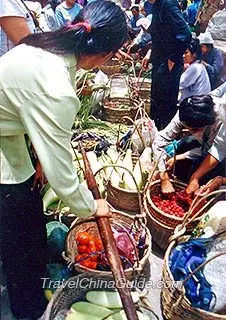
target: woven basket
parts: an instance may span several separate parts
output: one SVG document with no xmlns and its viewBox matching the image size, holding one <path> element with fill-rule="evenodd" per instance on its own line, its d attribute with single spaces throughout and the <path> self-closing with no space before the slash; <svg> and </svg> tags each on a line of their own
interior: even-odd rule
<svg viewBox="0 0 226 320">
<path fill-rule="evenodd" d="M 147 224 L 151 232 L 153 239 L 158 245 L 158 246 L 164 250 L 168 247 L 169 238 L 173 234 L 174 230 L 178 225 L 182 225 L 184 222 L 184 217 L 182 218 L 167 214 L 155 206 L 151 199 L 151 195 L 155 194 L 160 192 L 160 181 L 158 180 L 150 183 L 150 188 L 145 188 L 145 194 L 143 195 L 144 203 L 144 208 L 147 215 Z M 188 233 L 192 231 L 199 221 L 200 220 L 200 216 L 196 217 L 189 222 L 188 223 L 186 228 Z M 173 182 L 179 189 L 183 189 L 186 185 L 184 183 L 177 181 Z"/>
<path fill-rule="evenodd" d="M 167 226 L 173 229 L 179 224 L 183 223 L 183 217 L 179 217 L 172 215 L 168 214 L 161 210 L 153 203 L 152 198 L 153 195 L 159 194 L 161 189 L 160 184 L 160 180 L 159 180 L 152 182 L 149 187 L 146 191 L 147 203 L 148 213 L 150 213 L 152 217 L 153 217 L 162 224 Z M 186 186 L 187 185 L 182 182 L 175 180 L 176 181 L 171 180 L 176 188 L 180 190 L 183 190 Z M 198 222 L 198 218 L 197 220 L 195 220 L 193 224 L 189 229 L 192 229 L 194 226 Z"/>
<path fill-rule="evenodd" d="M 161 223 L 152 216 L 148 211 L 146 203 L 146 201 L 144 198 L 144 207 L 145 211 L 147 214 L 147 226 L 151 232 L 152 238 L 155 243 L 163 250 L 165 251 L 167 248 L 169 244 L 169 239 L 173 234 L 174 230 L 172 227 L 168 227 L 168 226 Z"/>
<path fill-rule="evenodd" d="M 57 315 L 60 319 L 64 319 L 67 312 L 70 308 L 72 304 L 81 301 L 86 301 L 86 293 L 92 290 L 98 291 L 102 290 L 107 291 L 111 291 L 115 289 L 112 286 L 112 279 L 109 283 L 109 278 L 102 275 L 100 275 L 97 277 L 92 274 L 87 273 L 78 275 L 71 278 L 61 287 L 57 289 L 49 303 L 46 310 L 45 315 L 45 320 L 55 320 Z M 149 316 L 151 320 L 158 319 L 155 315 L 150 309 L 150 303 L 144 300 L 144 305 L 141 301 L 141 307 L 142 311 L 145 310 L 145 314 Z M 132 291 L 136 288 L 131 285 Z"/>
<path fill-rule="evenodd" d="M 172 250 L 176 244 L 176 241 L 172 241 L 166 252 L 164 260 L 163 271 L 162 275 L 163 287 L 161 294 L 161 299 L 162 311 L 165 319 L 174 320 L 219 320 L 226 320 L 226 316 L 217 314 L 210 312 L 205 311 L 191 306 L 190 302 L 185 295 L 185 290 L 184 285 L 181 289 L 177 287 L 172 274 L 169 267 L 169 257 Z"/>
<path fill-rule="evenodd" d="M 121 68 L 121 64 L 118 59 L 113 58 L 113 59 L 107 61 L 98 68 L 107 75 L 110 76 L 120 72 Z"/>
<path fill-rule="evenodd" d="M 77 246 L 75 238 L 75 235 L 82 231 L 87 231 L 91 234 L 95 236 L 100 237 L 95 218 L 92 217 L 87 219 L 76 219 L 74 222 L 72 227 L 69 231 L 66 240 L 66 245 L 64 257 L 66 261 L 74 263 L 76 254 Z M 145 265 L 148 261 L 151 251 L 151 236 L 149 231 L 142 223 L 142 228 L 144 228 L 146 233 L 146 242 L 145 240 L 146 248 L 144 254 L 140 261 L 136 262 L 133 268 L 126 269 L 125 274 L 128 280 L 131 280 L 141 273 Z M 112 211 L 113 217 L 109 219 L 111 223 L 121 224 L 123 226 L 129 229 L 136 223 L 135 219 L 129 215 L 121 212 Z M 102 275 L 107 277 L 109 279 L 113 279 L 112 273 L 108 271 L 103 271 L 90 269 L 79 264 L 74 264 L 75 270 L 80 273 L 85 273 L 89 272 L 96 276 Z M 137 238 L 139 238 L 140 230 L 134 228 Z"/>
<path fill-rule="evenodd" d="M 123 117 L 127 116 L 133 119 L 135 119 L 139 106 L 140 102 L 137 100 L 126 97 L 117 97 L 111 98 L 109 97 L 104 100 L 103 105 L 103 119 L 106 121 L 113 123 L 120 123 L 122 118 Z M 112 103 L 118 103 L 118 104 L 126 106 L 128 108 L 123 109 L 119 108 L 114 108 L 112 107 Z"/>
<path fill-rule="evenodd" d="M 128 190 L 119 187 L 115 187 L 109 182 L 107 185 L 106 189 L 107 193 L 107 201 L 116 209 L 129 212 L 135 214 L 140 212 L 139 198 L 138 191 Z M 140 193 L 142 199 L 142 190 Z"/>
<path fill-rule="evenodd" d="M 140 102 L 139 100 L 132 98 L 127 78 L 124 75 L 120 74 L 115 74 L 110 77 L 109 82 L 109 90 L 107 95 L 103 97 L 103 102 L 102 100 L 103 108 L 103 120 L 108 121 L 114 123 L 121 123 L 121 119 L 126 116 L 131 118 L 133 120 L 135 119 L 137 112 L 139 108 Z M 122 93 L 120 94 L 124 96 L 112 96 L 112 87 L 114 80 L 119 81 L 123 80 L 125 82 L 126 90 L 127 88 L 127 93 L 123 95 Z M 123 105 L 124 107 L 123 109 L 118 107 L 118 106 Z M 128 124 L 131 123 L 125 120 L 124 123 Z"/>
</svg>

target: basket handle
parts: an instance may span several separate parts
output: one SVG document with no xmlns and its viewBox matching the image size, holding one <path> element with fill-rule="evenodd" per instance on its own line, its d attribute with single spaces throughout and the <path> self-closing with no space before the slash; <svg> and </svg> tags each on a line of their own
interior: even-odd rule
<svg viewBox="0 0 226 320">
<path fill-rule="evenodd" d="M 226 255 L 226 250 L 217 254 L 211 258 L 207 260 L 201 264 L 190 273 L 186 278 L 186 279 L 183 280 L 182 285 L 184 286 L 193 275 L 202 268 L 209 263 L 217 258 L 221 256 Z"/>
<path fill-rule="evenodd" d="M 131 94 L 130 89 L 127 78 L 125 77 L 126 76 L 120 73 L 116 73 L 112 75 L 109 78 L 109 89 L 108 98 L 110 98 L 112 86 L 113 79 L 116 77 L 120 77 L 124 79 L 128 92 L 129 99 L 131 100 Z"/>
<path fill-rule="evenodd" d="M 134 220 L 137 221 L 140 226 L 145 225 L 146 225 L 146 214 L 144 213 L 141 196 L 140 191 L 138 187 L 137 183 L 132 172 L 128 169 L 123 167 L 123 166 L 115 164 L 109 164 L 111 165 L 106 165 L 99 169 L 94 175 L 95 176 L 100 172 L 106 168 L 119 168 L 127 171 L 131 176 L 133 180 L 137 190 L 138 196 L 138 201 L 140 210 L 140 214 L 136 214 L 134 217 Z M 110 179 L 110 176 L 106 182 L 107 183 L 108 183 Z M 113 173 L 113 170 L 112 171 Z"/>
<path fill-rule="evenodd" d="M 175 228 L 174 233 L 170 238 L 169 241 L 170 242 L 177 240 L 181 236 L 186 232 L 186 228 L 188 224 L 194 221 L 199 215 L 203 213 L 203 212 L 210 204 L 214 202 L 215 198 L 210 199 L 205 205 L 200 208 L 190 219 L 190 217 L 197 206 L 201 204 L 201 202 L 205 199 L 213 196 L 214 195 L 226 193 L 226 190 L 222 189 L 223 190 L 217 190 L 213 191 L 210 193 L 203 196 L 197 201 L 197 198 L 201 196 L 196 196 L 191 205 L 187 213 L 185 214 L 183 222 Z"/>
</svg>

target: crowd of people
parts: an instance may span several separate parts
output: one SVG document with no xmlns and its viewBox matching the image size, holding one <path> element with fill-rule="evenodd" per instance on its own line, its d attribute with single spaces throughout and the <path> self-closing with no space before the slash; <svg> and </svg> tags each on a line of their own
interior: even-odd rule
<svg viewBox="0 0 226 320">
<path fill-rule="evenodd" d="M 1 6 L 0 99 L 1 122 L 0 126 L 1 140 L 1 167 L 0 202 L 2 237 L 2 259 L 7 278 L 7 283 L 12 313 L 18 320 L 27 317 L 38 319 L 46 309 L 46 302 L 43 296 L 41 278 L 44 273 L 46 262 L 46 232 L 39 187 L 35 183 L 43 173 L 35 169 L 31 156 L 31 144 L 40 165 L 49 183 L 59 196 L 77 216 L 86 217 L 93 215 L 97 217 L 108 216 L 109 207 L 105 200 L 95 200 L 86 186 L 80 184 L 71 161 L 70 144 L 72 124 L 80 107 L 80 102 L 74 90 L 74 80 L 76 71 L 80 69 L 95 69 L 118 53 L 123 54 L 122 47 L 126 42 L 131 41 L 123 57 L 128 57 L 135 51 L 145 47 L 142 66 L 145 70 L 151 62 L 152 73 L 150 117 L 154 120 L 158 133 L 153 145 L 156 160 L 164 152 L 158 166 L 162 192 L 167 193 L 175 192 L 170 180 L 170 172 L 176 159 L 176 175 L 188 184 L 187 193 L 208 192 L 225 184 L 226 132 L 226 84 L 223 78 L 225 65 L 222 51 L 214 47 L 214 42 L 210 32 L 199 33 L 196 23 L 200 2 L 196 0 L 187 6 L 186 1 L 168 0 L 122 1 L 117 2 L 101 0 L 61 0 L 40 1 L 39 12 L 34 11 L 33 1 L 15 0 L 2 0 Z M 170 159 L 164 151 L 167 146 L 180 136 L 183 129 L 187 129 L 193 139 L 183 140 L 183 148 L 175 148 L 175 157 Z"/>
</svg>

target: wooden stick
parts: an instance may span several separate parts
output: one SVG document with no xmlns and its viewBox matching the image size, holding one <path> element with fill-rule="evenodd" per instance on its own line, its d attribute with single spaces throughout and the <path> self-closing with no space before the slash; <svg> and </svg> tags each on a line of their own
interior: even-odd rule
<svg viewBox="0 0 226 320">
<path fill-rule="evenodd" d="M 135 306 L 132 299 L 130 291 L 127 285 L 127 280 L 125 276 L 122 264 L 110 225 L 109 218 L 105 217 L 97 217 L 97 224 L 99 231 L 103 244 L 111 269 L 113 275 L 116 283 L 116 286 L 120 295 L 125 312 L 128 320 L 138 320 Z M 88 159 L 85 151 L 81 146 L 81 153 L 82 153 L 85 170 L 85 176 L 88 187 L 92 193 L 95 199 L 100 199 L 101 197 L 100 193 L 98 188 Z"/>
</svg>

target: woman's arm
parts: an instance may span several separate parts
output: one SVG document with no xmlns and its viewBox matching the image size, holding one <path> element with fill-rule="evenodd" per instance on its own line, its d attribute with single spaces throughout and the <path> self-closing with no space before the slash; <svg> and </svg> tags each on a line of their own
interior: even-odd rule
<svg viewBox="0 0 226 320">
<path fill-rule="evenodd" d="M 23 17 L 11 16 L 7 16 L 9 17 L 1 17 L 0 20 L 0 25 L 6 34 L 7 36 L 15 45 L 18 44 L 21 39 L 25 37 L 31 33 L 29 29 L 25 18 Z"/>
<path fill-rule="evenodd" d="M 226 177 L 218 176 L 216 177 L 210 181 L 205 185 L 201 187 L 198 193 L 198 194 L 202 196 L 207 194 L 218 189 L 223 185 L 226 185 Z"/>
<path fill-rule="evenodd" d="M 208 152 L 208 154 L 203 161 L 197 170 L 192 175 L 187 188 L 186 191 L 189 194 L 191 194 L 195 192 L 199 189 L 199 180 L 208 172 L 213 169 L 218 165 L 219 161 L 210 154 Z"/>
</svg>

